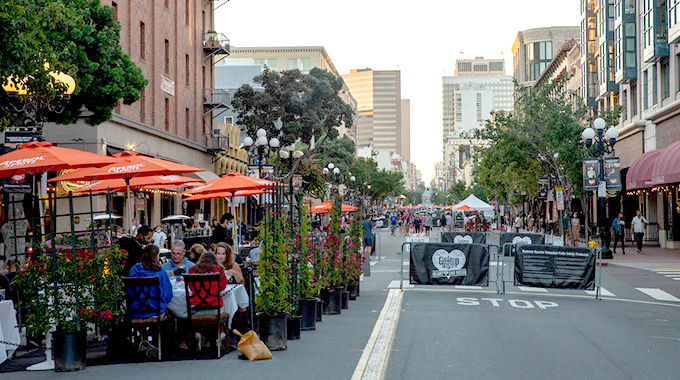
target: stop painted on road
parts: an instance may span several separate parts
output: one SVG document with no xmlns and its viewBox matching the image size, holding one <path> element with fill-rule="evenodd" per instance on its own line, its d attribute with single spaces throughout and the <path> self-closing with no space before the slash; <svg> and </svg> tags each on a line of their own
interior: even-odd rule
<svg viewBox="0 0 680 380">
<path fill-rule="evenodd" d="M 537 308 L 543 310 L 550 308 L 554 308 L 559 306 L 556 302 L 548 301 L 533 301 L 513 299 L 506 300 L 499 298 L 486 298 L 458 297 L 457 302 L 458 305 L 467 306 L 479 306 L 485 304 L 491 305 L 494 307 L 501 307 L 505 305 L 508 305 L 514 308 L 521 309 L 532 309 Z"/>
</svg>

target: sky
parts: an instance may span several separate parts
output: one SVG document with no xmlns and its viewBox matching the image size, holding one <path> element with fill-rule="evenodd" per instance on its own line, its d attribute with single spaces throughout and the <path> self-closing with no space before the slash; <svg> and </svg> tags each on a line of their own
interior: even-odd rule
<svg viewBox="0 0 680 380">
<path fill-rule="evenodd" d="M 392 0 L 231 0 L 215 11 L 216 30 L 229 38 L 233 47 L 281 46 L 324 46 L 340 74 L 348 73 L 352 69 L 369 67 L 375 70 L 401 70 L 401 98 L 411 100 L 411 159 L 422 173 L 424 182 L 428 185 L 434 173 L 434 163 L 442 159 L 442 93 L 441 76 L 453 76 L 456 59 L 471 59 L 477 56 L 488 58 L 505 58 L 508 74 L 512 74 L 512 56 L 511 47 L 518 31 L 534 28 L 554 26 L 579 26 L 579 0 L 424 0 L 414 1 Z"/>
</svg>

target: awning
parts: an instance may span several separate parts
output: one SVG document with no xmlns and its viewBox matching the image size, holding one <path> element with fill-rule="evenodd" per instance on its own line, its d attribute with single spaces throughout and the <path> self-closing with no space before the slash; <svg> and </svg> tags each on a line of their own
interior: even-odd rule
<svg viewBox="0 0 680 380">
<path fill-rule="evenodd" d="M 661 152 L 660 150 L 655 150 L 643 154 L 635 160 L 628 170 L 626 181 L 626 190 L 633 190 L 637 189 L 650 188 L 653 186 L 652 181 L 652 173 L 656 160 L 656 159 Z"/>
<path fill-rule="evenodd" d="M 663 149 L 655 159 L 655 163 L 651 172 L 651 179 L 652 185 L 660 185 L 680 182 L 680 140 Z"/>
<path fill-rule="evenodd" d="M 206 171 L 193 173 L 194 175 L 202 180 L 206 183 L 217 179 L 220 178 L 218 175 L 211 171 L 207 170 Z"/>
</svg>

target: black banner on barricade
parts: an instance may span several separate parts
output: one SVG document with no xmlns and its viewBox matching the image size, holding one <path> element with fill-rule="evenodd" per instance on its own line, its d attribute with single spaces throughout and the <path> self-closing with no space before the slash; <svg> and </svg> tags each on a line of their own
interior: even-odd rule
<svg viewBox="0 0 680 380">
<path fill-rule="evenodd" d="M 450 243 L 473 244 L 486 244 L 486 232 L 444 232 L 441 237 L 441 241 L 445 243 Z"/>
<path fill-rule="evenodd" d="M 483 245 L 471 244 L 436 243 L 419 243 L 411 245 L 410 254 L 410 284 L 436 284 L 469 285 L 487 286 L 489 271 L 489 255 L 487 247 Z"/>
<path fill-rule="evenodd" d="M 515 271 L 514 282 L 516 286 L 524 285 L 551 288 L 578 289 L 593 290 L 595 286 L 595 272 L 596 256 L 589 248 L 571 247 L 564 247 L 541 245 L 522 245 L 517 248 L 517 256 L 515 260 Z"/>
<path fill-rule="evenodd" d="M 500 237 L 499 245 L 502 250 L 506 243 L 511 243 L 516 245 L 525 244 L 544 244 L 545 240 L 545 236 L 541 234 L 531 233 L 503 233 Z M 506 247 L 504 253 L 505 257 L 506 256 L 514 254 L 515 249 L 509 249 L 509 247 Z"/>
</svg>

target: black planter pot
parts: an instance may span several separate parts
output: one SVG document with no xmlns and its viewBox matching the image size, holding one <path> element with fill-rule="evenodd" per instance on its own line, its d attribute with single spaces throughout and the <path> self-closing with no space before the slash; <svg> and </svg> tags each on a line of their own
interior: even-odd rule
<svg viewBox="0 0 680 380">
<path fill-rule="evenodd" d="M 341 310 L 341 292 L 336 287 L 331 289 L 323 289 L 321 292 L 321 298 L 323 302 L 323 314 L 329 315 L 333 315 L 340 314 Z"/>
<path fill-rule="evenodd" d="M 287 340 L 299 340 L 301 336 L 300 331 L 301 333 L 301 316 L 288 316 L 287 321 Z"/>
<path fill-rule="evenodd" d="M 316 329 L 317 307 L 318 300 L 313 298 L 314 299 L 307 299 L 299 301 L 299 307 L 301 318 L 300 329 L 303 331 L 310 331 Z"/>
<path fill-rule="evenodd" d="M 283 350 L 287 349 L 287 314 L 280 314 L 271 316 L 262 314 L 258 314 L 258 322 L 260 338 L 267 346 L 271 351 Z"/>
<path fill-rule="evenodd" d="M 349 300 L 356 300 L 356 299 L 358 295 L 358 286 L 356 285 L 350 285 L 348 286 L 349 296 Z"/>
<path fill-rule="evenodd" d="M 342 291 L 341 294 L 341 308 L 344 309 L 348 309 L 349 303 L 349 291 Z"/>
<path fill-rule="evenodd" d="M 83 330 L 78 332 L 68 332 L 56 331 L 52 334 L 53 354 L 56 372 L 68 372 L 81 370 L 86 367 L 87 335 L 87 331 Z"/>
<path fill-rule="evenodd" d="M 315 308 L 316 310 L 316 322 L 322 322 L 323 316 L 323 310 L 324 304 L 322 300 L 323 299 L 318 298 L 316 304 Z"/>
</svg>

